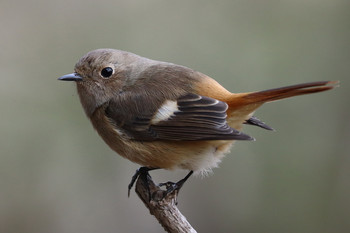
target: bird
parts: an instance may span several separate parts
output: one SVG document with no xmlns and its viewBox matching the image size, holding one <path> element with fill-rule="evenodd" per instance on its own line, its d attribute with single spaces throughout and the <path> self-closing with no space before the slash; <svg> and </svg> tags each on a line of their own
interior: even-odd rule
<svg viewBox="0 0 350 233">
<path fill-rule="evenodd" d="M 158 61 L 143 57 L 130 52 L 113 49 L 99 49 L 88 52 L 76 63 L 73 73 L 58 77 L 62 81 L 75 81 L 81 104 L 87 116 L 98 133 L 109 147 L 121 156 L 142 166 L 136 171 L 128 188 L 129 195 L 132 186 L 140 173 L 156 169 L 182 169 L 190 171 L 186 177 L 175 184 L 175 189 L 179 189 L 186 180 L 194 173 L 205 175 L 217 167 L 223 158 L 230 150 L 235 141 L 254 141 L 254 138 L 242 132 L 243 125 L 253 125 L 272 131 L 272 128 L 254 116 L 254 112 L 265 103 L 296 96 L 327 91 L 337 86 L 338 81 L 322 81 L 305 83 L 260 91 L 237 93 L 230 92 L 211 77 L 187 67 L 168 62 Z"/>
</svg>

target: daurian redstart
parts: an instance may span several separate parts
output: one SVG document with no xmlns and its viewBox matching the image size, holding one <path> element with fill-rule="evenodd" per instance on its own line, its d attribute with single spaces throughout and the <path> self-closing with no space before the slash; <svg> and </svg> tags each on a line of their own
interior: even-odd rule
<svg viewBox="0 0 350 233">
<path fill-rule="evenodd" d="M 331 81 L 324 81 L 301 84 L 263 91 L 243 93 L 231 93 L 214 80 L 206 75 L 186 67 L 166 62 L 157 61 L 142 57 L 132 53 L 113 49 L 98 49 L 88 53 L 77 62 L 74 73 L 62 76 L 58 80 L 75 81 L 80 99 L 86 114 L 101 137 L 115 152 L 133 162 L 137 163 L 150 169 L 157 168 L 171 169 L 180 168 L 196 172 L 205 173 L 216 167 L 223 157 L 229 150 L 235 140 L 253 140 L 253 138 L 241 132 L 242 124 L 251 124 L 267 129 L 271 128 L 253 116 L 254 111 L 264 103 L 285 98 L 324 91 L 332 89 L 337 82 Z"/>
</svg>

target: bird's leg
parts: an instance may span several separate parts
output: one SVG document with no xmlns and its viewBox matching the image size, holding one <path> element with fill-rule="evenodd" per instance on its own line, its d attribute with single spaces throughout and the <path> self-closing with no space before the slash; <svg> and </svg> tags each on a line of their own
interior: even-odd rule
<svg viewBox="0 0 350 233">
<path fill-rule="evenodd" d="M 138 177 L 139 178 L 142 174 L 142 177 L 146 177 L 147 181 L 148 179 L 152 179 L 148 173 L 149 171 L 158 169 L 160 168 L 144 167 L 139 167 L 141 168 L 137 169 L 135 173 L 132 177 L 131 181 L 128 186 L 128 198 L 130 195 L 130 191 L 134 184 Z"/>
<path fill-rule="evenodd" d="M 183 185 L 193 173 L 193 171 L 191 171 L 182 179 L 175 183 L 169 181 L 165 183 L 160 183 L 158 186 L 154 184 L 151 177 L 148 172 L 152 170 L 158 169 L 160 168 L 141 167 L 140 168 L 136 170 L 135 174 L 134 174 L 130 183 L 128 186 L 128 196 L 130 196 L 130 191 L 134 184 L 137 180 L 143 182 L 143 186 L 147 189 L 148 193 L 149 201 L 152 199 L 157 200 L 161 200 L 166 197 L 171 197 L 172 198 L 176 197 Z M 165 191 L 159 188 L 163 186 L 167 187 Z"/>
<path fill-rule="evenodd" d="M 169 181 L 165 183 L 160 183 L 159 186 L 165 186 L 166 188 L 166 193 L 168 194 L 174 192 L 172 191 L 176 191 L 179 192 L 183 185 L 193 173 L 193 171 L 190 171 L 184 178 L 175 183 Z"/>
</svg>

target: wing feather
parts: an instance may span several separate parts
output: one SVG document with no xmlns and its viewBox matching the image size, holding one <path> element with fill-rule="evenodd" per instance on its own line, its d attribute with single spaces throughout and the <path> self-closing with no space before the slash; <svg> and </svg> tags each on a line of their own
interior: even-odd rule
<svg viewBox="0 0 350 233">
<path fill-rule="evenodd" d="M 129 137 L 135 140 L 145 141 L 162 140 L 190 141 L 205 140 L 253 140 L 253 138 L 241 132 L 230 127 L 226 121 L 226 111 L 228 107 L 226 103 L 219 101 L 215 99 L 194 94 L 187 94 L 175 100 L 177 108 L 172 108 L 168 118 L 164 119 L 154 119 L 160 106 L 156 109 L 150 109 L 153 111 L 137 112 L 128 112 L 129 108 L 125 108 L 121 111 L 116 109 L 120 108 L 120 103 L 111 101 L 110 105 L 106 110 L 106 116 L 114 122 L 115 126 L 123 129 Z M 141 109 L 139 108 L 131 108 L 134 109 Z M 167 109 L 163 107 L 162 110 Z M 147 101 L 142 102 L 147 103 Z"/>
</svg>

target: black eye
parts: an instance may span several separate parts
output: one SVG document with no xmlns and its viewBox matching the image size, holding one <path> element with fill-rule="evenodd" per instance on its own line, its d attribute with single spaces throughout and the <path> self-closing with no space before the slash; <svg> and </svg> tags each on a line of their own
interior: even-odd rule
<svg viewBox="0 0 350 233">
<path fill-rule="evenodd" d="M 113 73 L 113 69 L 110 67 L 106 67 L 102 69 L 101 72 L 101 76 L 106 78 L 110 77 Z"/>
</svg>

